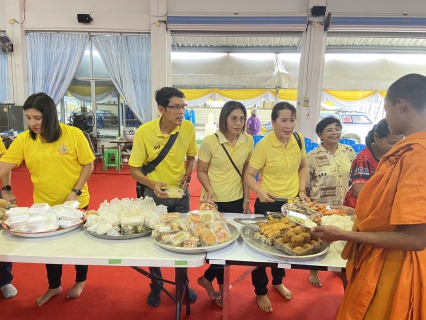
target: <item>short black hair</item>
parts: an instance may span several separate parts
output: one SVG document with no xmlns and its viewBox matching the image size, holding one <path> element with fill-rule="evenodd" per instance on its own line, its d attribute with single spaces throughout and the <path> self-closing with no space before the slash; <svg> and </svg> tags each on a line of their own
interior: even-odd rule
<svg viewBox="0 0 426 320">
<path fill-rule="evenodd" d="M 244 118 L 247 119 L 247 112 L 245 106 L 241 103 L 237 101 L 227 101 L 223 106 L 220 113 L 219 120 L 219 130 L 224 134 L 228 131 L 227 124 L 227 119 L 230 114 L 235 110 L 237 109 L 241 109 L 244 115 Z M 244 122 L 242 132 L 245 132 L 246 122 L 245 120 Z"/>
<path fill-rule="evenodd" d="M 52 98 L 43 92 L 32 94 L 32 95 L 28 97 L 23 106 L 23 110 L 35 109 L 42 113 L 41 137 L 48 143 L 51 143 L 56 141 L 60 138 L 61 134 L 61 128 L 60 128 L 56 106 Z M 36 140 L 37 135 L 34 131 L 29 128 L 30 136 L 33 140 Z"/>
<path fill-rule="evenodd" d="M 406 99 L 417 111 L 422 112 L 426 109 L 426 77 L 422 75 L 413 73 L 404 76 L 395 81 L 389 88 L 386 95 L 386 99 L 390 101 L 392 105 L 396 104 L 398 98 Z"/>
<path fill-rule="evenodd" d="M 183 92 L 176 88 L 172 87 L 164 87 L 155 92 L 155 97 L 156 101 L 159 106 L 167 107 L 170 101 L 170 98 L 174 97 L 174 96 L 182 98 L 186 98 Z"/>
<path fill-rule="evenodd" d="M 275 122 L 277 119 L 281 110 L 290 110 L 293 116 L 296 118 L 296 108 L 291 104 L 287 102 L 278 102 L 273 108 L 271 114 L 271 120 Z"/>
<path fill-rule="evenodd" d="M 388 123 L 386 119 L 382 119 L 376 124 L 374 126 L 368 133 L 365 139 L 365 145 L 370 146 L 375 142 L 374 137 L 375 132 L 381 140 L 382 139 L 386 137 L 390 134 Z"/>
<path fill-rule="evenodd" d="M 342 130 L 342 124 L 338 118 L 331 116 L 327 116 L 329 117 L 326 117 L 320 121 L 319 122 L 316 126 L 316 132 L 319 137 L 323 132 L 326 127 L 331 124 L 336 123 Z"/>
</svg>

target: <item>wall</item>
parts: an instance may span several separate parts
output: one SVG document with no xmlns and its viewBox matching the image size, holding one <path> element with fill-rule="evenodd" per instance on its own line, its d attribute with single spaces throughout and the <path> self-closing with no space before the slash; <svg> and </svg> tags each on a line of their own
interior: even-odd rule
<svg viewBox="0 0 426 320">
<path fill-rule="evenodd" d="M 4 0 L 0 0 L 0 30 L 5 30 L 6 28 L 6 20 L 4 18 Z"/>
<path fill-rule="evenodd" d="M 278 14 L 287 13 L 305 13 L 308 9 L 308 0 L 268 0 L 264 1 L 252 0 L 235 1 L 223 0 L 208 1 L 190 0 L 167 0 L 167 11 L 174 13 L 244 13 L 249 13 L 253 14 L 266 13 Z"/>
<path fill-rule="evenodd" d="M 382 14 L 415 14 L 417 15 L 426 13 L 426 1 L 422 0 L 407 0 L 403 1 L 397 0 L 380 0 L 382 1 L 360 0 L 355 1 L 349 0 L 327 0 L 327 11 L 334 13 L 348 13 L 363 14 L 367 13 Z"/>
<path fill-rule="evenodd" d="M 85 0 L 62 1 L 48 0 L 33 0 L 31 1 L 26 1 L 25 20 L 24 26 L 26 30 L 79 31 L 138 32 L 150 32 L 150 0 L 127 0 L 113 1 L 93 0 L 89 1 Z M 90 14 L 93 20 L 90 24 L 86 24 L 78 23 L 76 13 L 83 13 Z M 0 26 L 6 22 L 1 19 L 7 20 L 13 18 L 19 21 L 19 17 L 4 17 L 4 14 L 0 16 Z M 5 7 L 2 4 L 5 0 L 0 0 L 1 11 Z"/>
</svg>

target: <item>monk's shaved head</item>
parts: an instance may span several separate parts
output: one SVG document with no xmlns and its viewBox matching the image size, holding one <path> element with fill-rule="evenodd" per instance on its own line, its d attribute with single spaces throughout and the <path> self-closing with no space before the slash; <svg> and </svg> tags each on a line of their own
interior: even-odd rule
<svg viewBox="0 0 426 320">
<path fill-rule="evenodd" d="M 398 98 L 406 99 L 417 111 L 422 112 L 426 110 L 426 77 L 422 75 L 413 73 L 404 76 L 395 81 L 389 88 L 386 95 L 386 99 L 390 101 L 394 106 L 396 103 Z"/>
</svg>

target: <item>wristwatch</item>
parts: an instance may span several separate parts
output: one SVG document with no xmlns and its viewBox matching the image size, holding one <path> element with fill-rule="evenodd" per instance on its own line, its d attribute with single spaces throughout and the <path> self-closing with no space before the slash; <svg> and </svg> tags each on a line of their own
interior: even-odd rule
<svg viewBox="0 0 426 320">
<path fill-rule="evenodd" d="M 5 191 L 11 191 L 12 189 L 10 185 L 6 185 L 2 187 L 2 190 Z"/>
<path fill-rule="evenodd" d="M 82 193 L 82 191 L 77 189 L 73 189 L 72 192 L 76 193 L 77 196 L 80 196 Z"/>
<path fill-rule="evenodd" d="M 248 198 L 245 199 L 246 202 L 250 202 L 250 199 Z"/>
</svg>

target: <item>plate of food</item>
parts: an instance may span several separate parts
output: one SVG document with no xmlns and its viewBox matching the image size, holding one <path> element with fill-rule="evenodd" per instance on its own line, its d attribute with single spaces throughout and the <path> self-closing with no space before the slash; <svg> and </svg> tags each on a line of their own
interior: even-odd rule
<svg viewBox="0 0 426 320">
<path fill-rule="evenodd" d="M 77 223 L 66 228 L 59 228 L 55 230 L 50 231 L 38 232 L 29 232 L 15 231 L 11 231 L 9 227 L 3 222 L 2 225 L 3 229 L 9 232 L 14 235 L 21 237 L 32 238 L 37 238 L 48 237 L 58 235 L 74 230 L 78 228 L 85 222 L 85 218 L 83 217 L 80 222 Z"/>
<path fill-rule="evenodd" d="M 321 256 L 327 252 L 329 245 L 318 238 L 310 234 L 308 228 L 299 225 L 291 220 L 287 217 L 269 217 L 246 224 L 241 230 L 242 237 L 246 244 L 254 250 L 264 255 L 275 258 L 289 260 L 309 260 Z"/>
<path fill-rule="evenodd" d="M 115 232 L 108 234 L 99 234 L 93 231 L 89 231 L 86 226 L 84 226 L 84 230 L 89 234 L 94 237 L 110 240 L 125 240 L 139 238 L 151 235 L 152 230 L 145 226 L 141 228 L 133 228 L 126 233 L 128 234 L 121 234 L 119 229 L 115 229 L 116 232 Z"/>
</svg>

